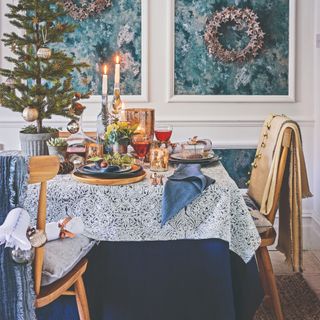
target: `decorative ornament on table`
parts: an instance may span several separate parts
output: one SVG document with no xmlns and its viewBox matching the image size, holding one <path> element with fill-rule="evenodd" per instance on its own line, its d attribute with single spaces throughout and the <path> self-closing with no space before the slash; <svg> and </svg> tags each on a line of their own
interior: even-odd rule
<svg viewBox="0 0 320 320">
<path fill-rule="evenodd" d="M 82 0 L 81 2 L 81 6 L 78 6 L 75 2 L 77 1 L 75 0 L 64 0 L 64 7 L 65 9 L 72 18 L 76 20 L 84 20 L 90 17 L 90 16 L 94 16 L 97 15 L 107 8 L 111 7 L 112 3 L 112 0 L 97 0 L 90 2 L 86 0 Z"/>
<path fill-rule="evenodd" d="M 74 169 L 75 166 L 74 165 L 71 161 L 62 161 L 64 162 L 60 162 L 59 169 L 58 175 L 59 174 L 67 174 L 71 173 Z"/>
<path fill-rule="evenodd" d="M 217 57 L 221 61 L 225 63 L 236 62 L 242 62 L 256 57 L 263 46 L 265 33 L 262 30 L 256 13 L 252 10 L 248 8 L 244 9 L 241 9 L 233 7 L 228 7 L 220 11 L 215 12 L 212 17 L 208 19 L 205 32 L 204 38 L 210 55 Z M 251 39 L 244 49 L 237 51 L 233 49 L 232 50 L 228 50 L 220 43 L 219 38 L 222 34 L 220 29 L 222 25 L 228 23 L 228 22 L 235 23 L 235 27 L 237 31 L 247 30 L 245 32 Z"/>
<path fill-rule="evenodd" d="M 38 119 L 39 115 L 39 112 L 37 108 L 33 107 L 26 107 L 23 111 L 22 116 L 25 121 L 32 122 Z"/>
</svg>

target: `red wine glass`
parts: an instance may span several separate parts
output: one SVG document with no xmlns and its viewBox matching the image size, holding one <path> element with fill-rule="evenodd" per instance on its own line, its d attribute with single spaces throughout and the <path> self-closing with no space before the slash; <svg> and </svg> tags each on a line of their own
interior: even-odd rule
<svg viewBox="0 0 320 320">
<path fill-rule="evenodd" d="M 162 126 L 157 126 L 155 129 L 155 133 L 156 139 L 162 143 L 168 142 L 170 139 L 172 135 L 172 133 L 173 127 L 170 125 L 166 125 Z"/>
<path fill-rule="evenodd" d="M 144 161 L 146 156 L 149 151 L 151 143 L 151 137 L 146 135 L 142 135 L 138 134 L 140 135 L 134 135 L 132 138 L 131 143 L 140 161 L 140 165 L 142 166 L 144 165 Z"/>
</svg>

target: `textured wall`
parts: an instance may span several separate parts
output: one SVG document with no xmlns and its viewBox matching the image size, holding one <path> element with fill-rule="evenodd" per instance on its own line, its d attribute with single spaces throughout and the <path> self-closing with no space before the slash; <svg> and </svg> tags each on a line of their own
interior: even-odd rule
<svg viewBox="0 0 320 320">
<path fill-rule="evenodd" d="M 176 49 L 175 56 L 175 94 L 182 95 L 283 95 L 288 95 L 288 76 L 289 0 L 201 0 L 197 1 L 189 0 L 176 0 L 176 22 L 175 26 L 176 36 L 175 45 Z M 227 6 L 236 6 L 240 8 L 250 8 L 257 14 L 262 29 L 265 34 L 263 49 L 256 58 L 243 62 L 223 63 L 213 56 L 209 55 L 204 39 L 206 20 L 212 16 L 213 12 L 220 11 Z M 236 31 L 233 23 L 222 24 L 219 41 L 226 49 L 239 51 L 248 44 L 249 38 L 246 33 L 247 29 Z"/>
<path fill-rule="evenodd" d="M 91 90 L 96 94 L 101 94 L 101 70 L 99 70 L 102 63 L 108 63 L 109 69 L 109 90 L 112 95 L 114 75 L 114 69 L 115 53 L 120 52 L 122 57 L 121 84 L 122 93 L 128 95 L 141 95 L 141 0 L 118 0 L 113 2 L 112 6 L 103 11 L 102 13 L 82 21 L 76 21 L 69 17 L 65 20 L 70 23 L 76 23 L 77 27 L 76 31 L 66 37 L 65 42 L 58 46 L 74 56 L 80 61 L 88 63 L 91 67 L 85 70 L 80 74 L 75 71 L 73 83 L 77 91 Z"/>
<path fill-rule="evenodd" d="M 213 151 L 222 158 L 221 161 L 231 177 L 237 184 L 239 188 L 247 188 L 246 182 L 249 180 L 251 168 L 251 164 L 253 161 L 256 151 L 256 149 L 216 149 Z"/>
</svg>

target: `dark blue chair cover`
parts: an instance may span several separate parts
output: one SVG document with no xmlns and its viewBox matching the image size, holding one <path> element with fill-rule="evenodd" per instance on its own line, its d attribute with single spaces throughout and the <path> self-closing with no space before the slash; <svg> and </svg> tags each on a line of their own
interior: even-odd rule
<svg viewBox="0 0 320 320">
<path fill-rule="evenodd" d="M 85 279 L 92 320 L 230 320 L 251 320 L 262 299 L 262 293 L 256 263 L 254 257 L 248 264 L 244 263 L 240 257 L 229 251 L 228 243 L 215 239 L 207 240 L 190 240 L 147 242 L 102 242 L 90 253 L 89 264 Z M 50 305 L 37 310 L 38 320 L 69 320 L 78 319 L 77 310 L 74 297 L 63 297 Z"/>
</svg>

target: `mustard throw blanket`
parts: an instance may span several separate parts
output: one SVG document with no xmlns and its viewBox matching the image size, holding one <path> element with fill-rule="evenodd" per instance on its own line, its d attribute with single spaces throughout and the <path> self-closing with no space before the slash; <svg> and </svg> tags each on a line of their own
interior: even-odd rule
<svg viewBox="0 0 320 320">
<path fill-rule="evenodd" d="M 282 141 L 286 128 L 292 128 L 292 134 L 290 146 L 289 159 L 287 163 L 287 173 L 285 174 L 279 202 L 279 235 L 277 249 L 286 255 L 287 261 L 292 263 L 294 271 L 302 271 L 302 198 L 311 197 L 312 195 L 309 189 L 306 167 L 302 148 L 301 135 L 298 124 L 285 116 L 271 115 L 265 121 L 261 134 L 257 152 L 257 167 L 252 169 L 248 194 L 260 207 L 260 212 L 268 216 L 272 207 L 275 194 L 275 186 L 281 154 Z"/>
</svg>

